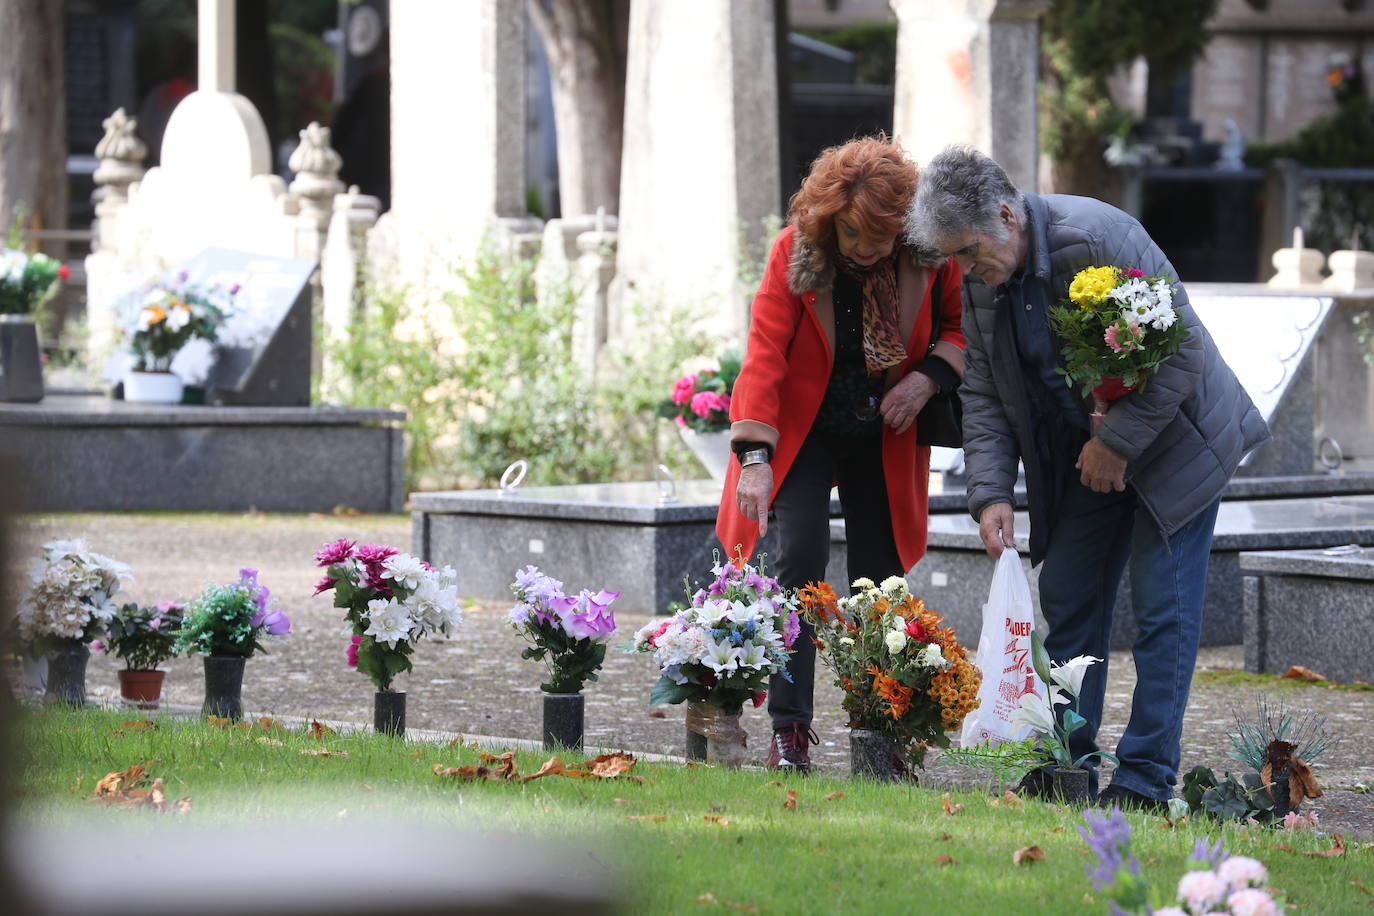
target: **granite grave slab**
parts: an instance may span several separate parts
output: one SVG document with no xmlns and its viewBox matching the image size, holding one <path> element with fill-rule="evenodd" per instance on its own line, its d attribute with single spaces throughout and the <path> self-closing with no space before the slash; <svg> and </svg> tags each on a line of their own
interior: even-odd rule
<svg viewBox="0 0 1374 916">
<path fill-rule="evenodd" d="M 1295 665 L 1304 666 L 1332 681 L 1374 683 L 1374 548 L 1351 544 L 1322 550 L 1244 552 L 1239 555 L 1239 567 L 1244 579 L 1245 668 L 1251 672 L 1282 673 Z"/>
</svg>

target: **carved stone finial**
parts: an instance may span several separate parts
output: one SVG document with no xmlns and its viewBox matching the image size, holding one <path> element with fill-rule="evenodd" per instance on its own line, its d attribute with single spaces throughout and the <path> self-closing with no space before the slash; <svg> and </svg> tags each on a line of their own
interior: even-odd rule
<svg viewBox="0 0 1374 916">
<path fill-rule="evenodd" d="M 116 185 L 122 188 L 141 178 L 145 171 L 143 165 L 147 152 L 147 145 L 137 136 L 137 120 L 127 115 L 122 106 L 102 122 L 106 132 L 95 148 L 95 155 L 102 160 L 93 177 L 97 185 Z"/>
<path fill-rule="evenodd" d="M 296 175 L 290 186 L 290 192 L 300 198 L 302 214 L 314 218 L 323 228 L 331 212 L 335 195 L 344 190 L 344 185 L 337 177 L 342 165 L 342 157 L 331 147 L 331 130 L 312 121 L 307 127 L 299 132 L 300 143 L 290 156 L 288 165 Z"/>
</svg>

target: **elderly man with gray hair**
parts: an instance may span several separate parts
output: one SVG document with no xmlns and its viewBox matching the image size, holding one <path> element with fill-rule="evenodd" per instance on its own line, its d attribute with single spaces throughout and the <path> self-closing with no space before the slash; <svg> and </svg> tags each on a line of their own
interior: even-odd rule
<svg viewBox="0 0 1374 916">
<path fill-rule="evenodd" d="M 1138 676 L 1130 718 L 1116 751 L 1119 763 L 1099 802 L 1160 811 L 1172 795 L 1179 765 L 1181 729 L 1200 637 L 1207 566 L 1221 492 L 1243 457 L 1270 438 L 1265 424 L 1196 315 L 1172 265 L 1134 217 L 1093 198 L 1020 192 L 997 163 L 971 148 L 949 147 L 923 168 L 907 227 L 911 243 L 957 258 L 966 278 L 963 327 L 967 340 L 967 366 L 962 389 L 969 508 L 990 556 L 1014 546 L 1012 499 L 1019 459 L 1024 465 L 1029 502 L 1031 562 L 1040 565 L 1039 589 L 1050 657 L 1061 662 L 1082 654 L 1107 659 L 1117 585 L 1128 562 L 1137 635 L 1132 650 Z M 1175 304 L 1189 335 L 1144 387 L 1113 403 L 1094 431 L 1090 405 L 1062 375 L 1061 344 L 1048 324 L 1048 308 L 1067 299 L 1070 281 L 1083 267 L 1108 265 L 1174 280 Z M 1089 667 L 1078 708 L 1088 723 L 1070 737 L 1074 758 L 1095 750 L 1108 672 L 1105 664 Z M 1022 786 L 1033 795 L 1047 790 L 1044 774 L 1032 773 Z"/>
</svg>

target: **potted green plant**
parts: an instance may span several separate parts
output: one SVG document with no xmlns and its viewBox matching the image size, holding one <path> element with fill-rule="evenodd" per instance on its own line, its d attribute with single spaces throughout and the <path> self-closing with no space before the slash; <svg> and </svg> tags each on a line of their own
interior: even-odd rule
<svg viewBox="0 0 1374 916">
<path fill-rule="evenodd" d="M 206 691 L 201 715 L 238 719 L 242 717 L 241 689 L 246 660 L 262 649 L 259 639 L 262 635 L 286 635 L 291 633 L 291 623 L 286 614 L 268 606 L 269 590 L 257 582 L 257 570 L 241 569 L 239 581 L 230 584 L 211 586 L 185 607 L 181 630 L 177 631 L 176 652 L 204 655 Z"/>
<path fill-rule="evenodd" d="M 15 247 L 0 247 L 0 401 L 36 402 L 42 399 L 44 392 L 35 313 L 44 302 L 58 291 L 61 281 L 69 277 L 68 268 L 55 259 L 41 253 L 28 253 Z"/>
<path fill-rule="evenodd" d="M 125 662 L 126 667 L 118 672 L 122 699 L 125 705 L 145 709 L 159 709 L 165 673 L 157 666 L 176 655 L 177 631 L 181 627 L 183 605 L 175 602 L 165 602 L 150 606 L 141 606 L 135 603 L 125 603 L 113 616 L 104 640 L 95 640 L 92 648 L 100 648 Z"/>
<path fill-rule="evenodd" d="M 188 282 L 188 272 L 182 269 L 171 281 L 150 283 L 142 292 L 137 308 L 126 328 L 129 352 L 133 358 L 133 367 L 123 378 L 125 401 L 159 403 L 180 403 L 184 384 L 171 370 L 171 364 L 177 353 L 194 337 L 213 342 L 230 311 L 232 299 L 239 292 L 237 283 L 224 289 L 216 285 L 204 286 Z"/>
</svg>

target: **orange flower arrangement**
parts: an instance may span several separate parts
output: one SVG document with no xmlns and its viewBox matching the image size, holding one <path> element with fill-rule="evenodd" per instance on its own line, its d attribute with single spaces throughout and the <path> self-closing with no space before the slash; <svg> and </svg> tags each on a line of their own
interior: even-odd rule
<svg viewBox="0 0 1374 916">
<path fill-rule="evenodd" d="M 965 716 L 978 705 L 979 672 L 940 615 L 927 607 L 924 601 L 908 592 L 905 579 L 893 576 L 877 587 L 867 578 L 855 581 L 853 598 L 836 598 L 833 588 L 825 583 L 810 584 L 799 592 L 803 616 L 815 627 L 818 650 L 845 694 L 844 705 L 850 716 L 850 727 L 879 730 L 895 736 L 905 745 L 913 762 L 919 765 L 927 745 L 949 746 L 947 731 L 958 730 Z"/>
</svg>

